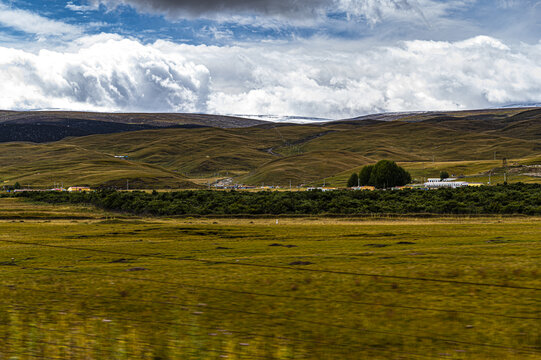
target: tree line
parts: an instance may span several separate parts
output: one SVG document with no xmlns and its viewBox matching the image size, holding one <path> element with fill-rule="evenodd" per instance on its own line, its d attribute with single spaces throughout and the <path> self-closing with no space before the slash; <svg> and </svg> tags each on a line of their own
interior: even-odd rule
<svg viewBox="0 0 541 360">
<path fill-rule="evenodd" d="M 163 216 L 186 215 L 348 215 L 381 214 L 512 214 L 541 215 L 541 184 L 518 184 L 450 189 L 426 190 L 408 189 L 392 191 L 361 191 L 343 190 L 328 192 L 319 191 L 291 192 L 267 191 L 256 192 L 236 191 L 215 191 L 207 190 L 168 192 L 120 192 L 109 190 L 79 193 L 55 192 L 28 192 L 0 195 L 22 197 L 32 201 L 54 203 L 92 204 L 106 210 L 143 215 Z"/>
</svg>

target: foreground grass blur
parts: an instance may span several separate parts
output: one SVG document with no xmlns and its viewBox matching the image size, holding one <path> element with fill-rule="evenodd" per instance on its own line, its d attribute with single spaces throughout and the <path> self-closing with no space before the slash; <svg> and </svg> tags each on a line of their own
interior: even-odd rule
<svg viewBox="0 0 541 360">
<path fill-rule="evenodd" d="M 0 359 L 259 359 L 402 359 L 431 358 L 466 359 L 539 359 L 541 355 L 540 275 L 540 218 L 460 218 L 385 220 L 326 219 L 322 218 L 276 219 L 174 219 L 142 218 L 106 219 L 111 216 L 93 209 L 34 205 L 28 218 L 28 204 L 14 199 L 0 199 L 0 212 L 7 220 L 0 221 Z"/>
</svg>

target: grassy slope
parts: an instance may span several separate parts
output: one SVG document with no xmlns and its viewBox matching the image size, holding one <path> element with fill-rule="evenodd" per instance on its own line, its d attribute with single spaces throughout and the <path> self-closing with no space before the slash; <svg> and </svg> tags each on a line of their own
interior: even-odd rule
<svg viewBox="0 0 541 360">
<path fill-rule="evenodd" d="M 130 180 L 132 187 L 185 188 L 197 188 L 197 186 L 184 177 L 169 170 L 158 166 L 117 159 L 110 155 L 84 149 L 77 146 L 58 143 L 46 144 L 8 143 L 0 145 L 0 180 L 5 183 L 13 183 L 17 180 L 22 186 L 29 184 L 33 186 L 48 187 L 62 183 L 66 186 L 78 186 L 87 185 L 94 186 L 103 185 L 126 186 L 126 180 Z"/>
<path fill-rule="evenodd" d="M 108 135 L 104 136 L 100 135 L 67 140 L 63 143 L 72 144 L 88 149 L 126 155 L 135 160 L 147 163 L 154 164 L 177 170 L 183 173 L 198 174 L 211 174 L 222 170 L 249 171 L 278 157 L 264 150 L 272 147 L 280 146 L 321 131 L 320 127 L 312 126 L 289 126 L 276 129 L 253 128 L 243 129 L 172 129 L 145 131 Z"/>
<path fill-rule="evenodd" d="M 371 163 L 371 160 L 361 155 L 355 153 L 344 151 L 316 151 L 314 152 L 284 157 L 267 163 L 260 167 L 254 172 L 246 176 L 241 177 L 237 180 L 242 183 L 273 185 L 288 185 L 290 180 L 292 185 L 307 184 L 314 181 L 360 165 Z"/>
<path fill-rule="evenodd" d="M 541 287 L 538 262 L 541 249 L 536 244 L 540 220 L 535 218 L 506 218 L 372 221 L 317 219 L 281 219 L 278 226 L 273 219 L 192 220 L 137 219 L 117 221 L 76 220 L 64 221 L 44 218 L 40 221 L 1 222 L 0 240 L 15 241 L 80 248 L 76 250 L 0 242 L 0 357 L 26 359 L 26 353 L 55 358 L 93 359 L 163 359 L 208 360 L 220 357 L 254 359 L 395 359 L 438 358 L 482 360 L 495 359 L 539 359 L 541 323 L 537 320 L 511 317 L 539 317 L 537 291 L 409 280 L 404 278 L 411 277 L 535 287 Z M 394 275 L 402 278 L 309 272 L 302 269 Z M 0 198 L 0 210 L 13 210 L 21 206 Z M 289 267 L 285 269 L 236 266 L 240 263 Z M 183 259 L 209 259 L 217 263 L 198 263 Z M 310 263 L 306 265 L 289 265 L 299 261 Z M 517 353 L 506 348 L 530 350 Z M 74 215 L 80 214 L 80 208 L 72 208 Z M 269 246 L 276 243 L 295 247 Z M 452 342 L 439 341 L 432 338 L 448 339 Z"/>
<path fill-rule="evenodd" d="M 328 149 L 343 150 L 360 153 L 365 156 L 377 159 L 387 158 L 397 161 L 421 161 L 432 160 L 434 155 L 436 161 L 490 160 L 496 151 L 499 157 L 520 158 L 541 152 L 541 138 L 535 141 L 519 139 L 483 133 L 472 133 L 419 123 L 391 122 L 383 124 L 361 127 L 351 130 L 333 133 L 306 143 L 301 149 L 306 152 Z"/>
<path fill-rule="evenodd" d="M 504 136 L 534 140 L 539 140 L 541 137 L 541 119 L 532 119 L 521 121 L 518 123 L 512 124 L 496 132 Z"/>
</svg>

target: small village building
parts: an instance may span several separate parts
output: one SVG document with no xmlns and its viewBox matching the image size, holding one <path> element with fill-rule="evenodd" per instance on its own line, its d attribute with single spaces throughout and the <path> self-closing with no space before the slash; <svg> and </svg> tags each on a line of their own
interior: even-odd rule
<svg viewBox="0 0 541 360">
<path fill-rule="evenodd" d="M 352 188 L 353 190 L 370 191 L 374 191 L 377 189 L 373 186 L 362 186 L 358 187 L 354 187 Z"/>
<path fill-rule="evenodd" d="M 90 191 L 92 190 L 88 187 L 69 187 L 68 190 L 68 192 L 81 192 Z"/>
</svg>

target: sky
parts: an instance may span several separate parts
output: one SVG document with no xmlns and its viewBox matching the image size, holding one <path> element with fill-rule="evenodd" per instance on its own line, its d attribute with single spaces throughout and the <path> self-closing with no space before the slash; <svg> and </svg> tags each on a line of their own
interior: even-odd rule
<svg viewBox="0 0 541 360">
<path fill-rule="evenodd" d="M 0 110 L 40 110 L 49 109 L 124 112 L 181 112 L 217 114 L 299 116 L 338 119 L 384 112 L 473 109 L 541 103 L 541 0 L 193 0 L 0 0 Z"/>
</svg>

